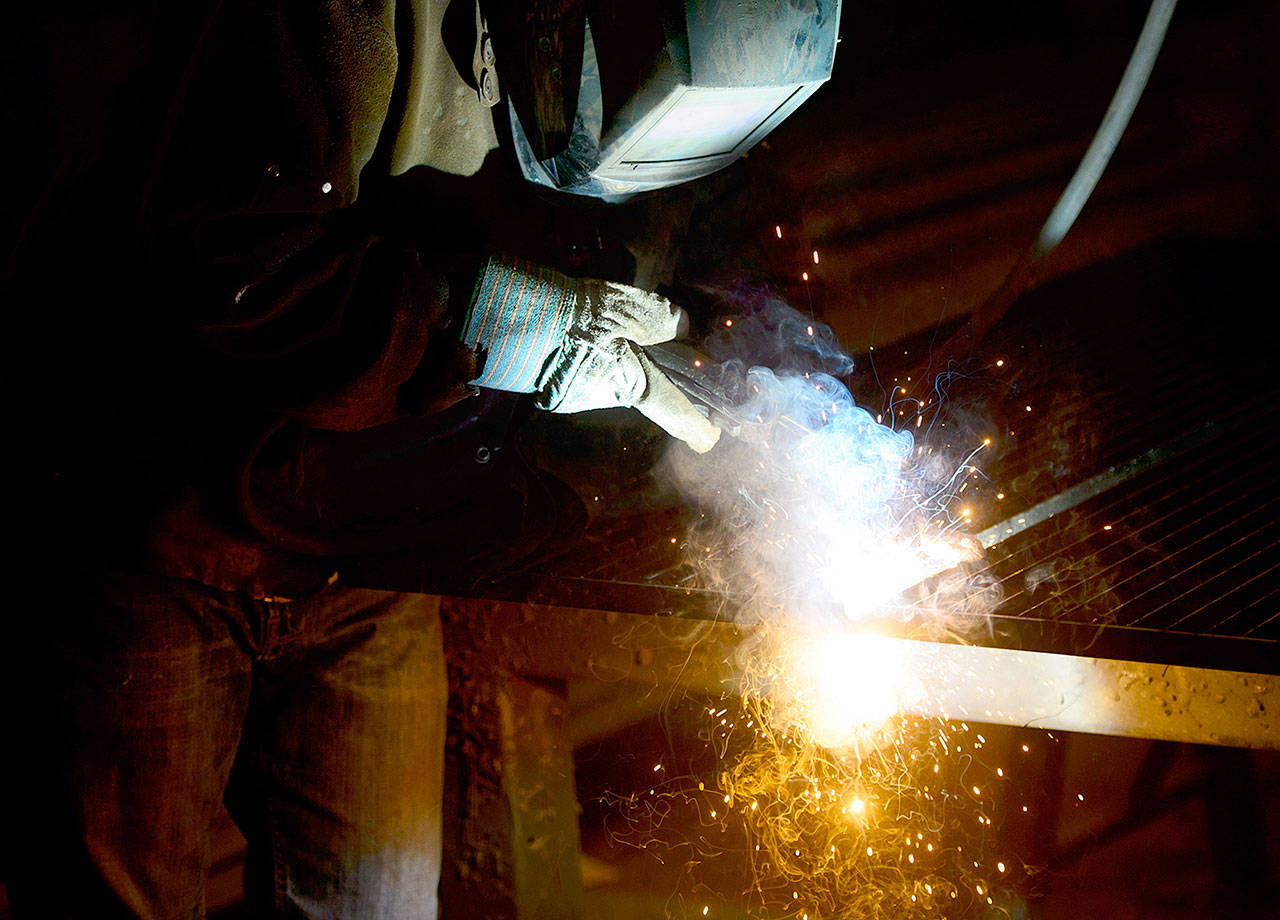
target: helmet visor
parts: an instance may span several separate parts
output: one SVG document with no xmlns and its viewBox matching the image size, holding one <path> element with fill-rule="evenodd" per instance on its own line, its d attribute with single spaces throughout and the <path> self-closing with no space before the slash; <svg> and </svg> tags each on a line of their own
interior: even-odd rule
<svg viewBox="0 0 1280 920">
<path fill-rule="evenodd" d="M 760 65 L 759 54 L 751 55 L 750 65 L 725 78 L 722 49 L 679 35 L 668 40 L 643 79 L 620 94 L 617 86 L 602 87 L 600 52 L 588 18 L 584 28 L 583 55 L 577 105 L 567 144 L 554 156 L 538 159 L 513 105 L 509 109 L 518 162 L 527 180 L 559 191 L 613 201 L 705 176 L 730 164 L 771 131 L 828 78 L 835 45 L 836 18 L 828 5 L 826 19 L 808 22 L 806 67 L 798 68 L 789 61 L 771 69 Z M 626 99 L 615 111 L 606 113 L 605 97 Z M 813 45 L 830 45 L 814 67 Z M 798 34 L 792 22 L 790 35 Z"/>
</svg>

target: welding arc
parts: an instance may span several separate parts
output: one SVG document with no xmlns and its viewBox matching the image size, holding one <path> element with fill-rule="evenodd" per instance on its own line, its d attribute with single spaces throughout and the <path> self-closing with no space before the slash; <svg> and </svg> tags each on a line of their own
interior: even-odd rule
<svg viewBox="0 0 1280 920">
<path fill-rule="evenodd" d="M 932 350 L 929 364 L 945 368 L 962 353 L 979 343 L 1030 284 L 1035 265 L 1060 243 L 1072 226 L 1105 170 L 1143 92 L 1166 33 L 1177 0 L 1153 0 L 1144 25 L 1120 82 L 1100 125 L 1074 174 L 1031 245 L 1005 277 L 999 287 L 973 311 L 963 325 L 939 346 Z M 927 372 L 918 379 L 929 379 Z"/>
</svg>

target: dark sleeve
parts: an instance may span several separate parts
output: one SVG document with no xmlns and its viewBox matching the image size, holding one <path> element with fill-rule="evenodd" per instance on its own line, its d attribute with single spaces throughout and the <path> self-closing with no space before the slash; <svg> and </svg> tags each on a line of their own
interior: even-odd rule
<svg viewBox="0 0 1280 920">
<path fill-rule="evenodd" d="M 311 427 L 350 431 L 381 424 L 408 412 L 427 411 L 460 398 L 475 371 L 470 350 L 458 343 L 460 317 L 480 262 L 483 232 L 472 218 L 443 202 L 415 201 L 412 222 L 395 212 L 404 207 L 382 163 L 384 124 L 397 87 L 398 49 L 390 3 L 232 1 L 217 5 L 206 25 L 189 35 L 191 52 L 175 79 L 173 101 L 163 119 L 141 199 L 145 258 L 156 270 L 152 303 L 165 320 L 176 323 L 198 357 L 196 389 L 212 400 L 296 416 Z"/>
</svg>

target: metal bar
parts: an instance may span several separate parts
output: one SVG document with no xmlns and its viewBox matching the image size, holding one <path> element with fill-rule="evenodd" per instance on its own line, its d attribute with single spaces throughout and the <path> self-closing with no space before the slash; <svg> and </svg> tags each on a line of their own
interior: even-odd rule
<svg viewBox="0 0 1280 920">
<path fill-rule="evenodd" d="M 1214 418 L 1180 437 L 1147 451 L 1124 463 L 1119 464 L 1028 509 L 988 528 L 975 535 L 984 548 L 990 548 L 1049 519 L 1190 451 L 1242 426 L 1252 415 L 1251 411 Z"/>
<path fill-rule="evenodd" d="M 511 860 L 516 919 L 523 920 L 574 920 L 584 915 L 577 800 L 574 787 L 573 757 L 563 693 L 515 677 L 506 681 L 498 696 L 502 765 L 502 785 L 511 818 Z"/>
<path fill-rule="evenodd" d="M 576 920 L 585 914 L 569 716 L 562 682 L 534 681 L 515 672 L 494 646 L 502 634 L 482 631 L 486 624 L 468 619 L 474 608 L 441 597 L 440 610 L 445 632 L 451 687 L 445 792 L 445 835 L 447 859 L 439 888 L 443 916 L 505 917 L 514 920 Z"/>
<path fill-rule="evenodd" d="M 898 656 L 918 687 L 903 696 L 904 710 L 917 715 L 1099 734 L 1253 748 L 1280 749 L 1280 677 L 1276 675 L 877 636 L 879 652 Z M 521 673 L 544 678 L 623 681 L 709 693 L 734 692 L 737 676 L 732 664 L 743 634 L 730 623 L 489 601 L 449 601 L 465 611 L 466 621 L 486 638 L 491 654 L 502 657 Z"/>
</svg>

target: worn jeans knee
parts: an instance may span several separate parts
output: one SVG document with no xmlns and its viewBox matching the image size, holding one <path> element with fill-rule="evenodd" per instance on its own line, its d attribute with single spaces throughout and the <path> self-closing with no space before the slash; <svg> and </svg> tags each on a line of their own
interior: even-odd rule
<svg viewBox="0 0 1280 920">
<path fill-rule="evenodd" d="M 209 829 L 228 787 L 251 846 L 247 871 L 256 908 L 276 916 L 434 917 L 440 862 L 440 791 L 443 768 L 445 676 L 437 609 L 430 598 L 333 586 L 311 598 L 275 603 L 229 595 L 190 582 L 130 577 L 115 578 L 44 636 L 53 654 L 43 663 L 41 692 L 18 727 L 29 756 L 18 775 L 30 798 L 23 830 L 32 852 L 15 854 L 9 880 L 15 917 L 202 917 L 203 884 L 209 861 Z"/>
</svg>

